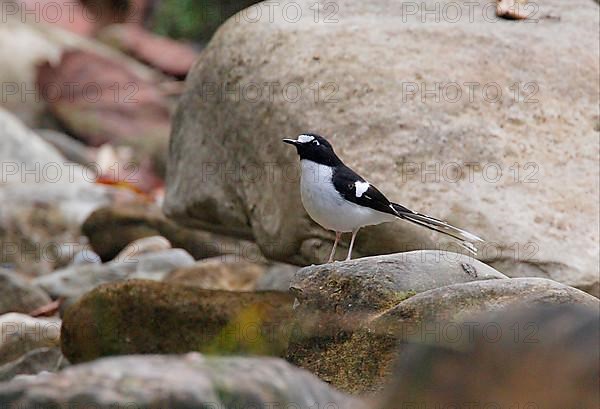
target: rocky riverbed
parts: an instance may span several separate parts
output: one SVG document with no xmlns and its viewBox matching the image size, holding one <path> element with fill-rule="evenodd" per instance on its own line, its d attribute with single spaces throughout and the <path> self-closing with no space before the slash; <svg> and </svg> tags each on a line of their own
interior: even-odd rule
<svg viewBox="0 0 600 409">
<path fill-rule="evenodd" d="M 0 29 L 0 79 L 4 85 L 0 109 L 0 408 L 92 407 L 97 408 L 339 409 L 480 408 L 599 408 L 600 306 L 598 171 L 598 3 L 586 0 L 542 2 L 524 21 L 501 1 L 475 5 L 459 2 L 464 17 L 454 21 L 423 18 L 413 2 L 340 2 L 285 1 L 269 16 L 266 2 L 252 6 L 224 22 L 204 50 L 147 31 L 152 2 L 137 1 L 143 20 L 39 24 L 10 13 Z M 280 140 L 309 130 L 330 137 L 338 154 L 395 200 L 484 236 L 476 258 L 437 234 L 400 222 L 365 228 L 359 233 L 354 260 L 325 264 L 334 236 L 311 221 L 300 203 L 297 159 Z M 103 96 L 91 102 L 88 92 L 68 99 L 65 86 L 72 82 L 99 88 Z M 38 97 L 21 99 L 9 84 L 22 84 Z M 297 21 L 280 10 L 302 9 Z M 345 237 L 336 256 L 342 260 L 348 244 Z M 230 12 L 244 2 L 223 6 Z M 126 84 L 136 92 L 128 98 Z"/>
</svg>

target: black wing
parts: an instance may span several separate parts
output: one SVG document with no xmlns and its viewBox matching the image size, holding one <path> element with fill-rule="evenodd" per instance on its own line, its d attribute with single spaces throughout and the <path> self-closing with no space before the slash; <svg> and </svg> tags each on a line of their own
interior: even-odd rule
<svg viewBox="0 0 600 409">
<path fill-rule="evenodd" d="M 356 204 L 374 209 L 381 212 L 391 214 L 397 216 L 397 212 L 393 207 L 391 202 L 376 188 L 370 184 L 367 190 L 358 198 L 356 194 L 356 182 L 366 182 L 363 178 L 351 169 L 346 166 L 339 166 L 334 172 L 332 180 L 335 188 L 345 199 Z"/>
<path fill-rule="evenodd" d="M 483 242 L 482 239 L 473 234 L 453 226 L 445 222 L 420 213 L 415 212 L 401 205 L 395 203 L 391 203 L 379 190 L 370 184 L 367 190 L 358 198 L 356 194 L 356 182 L 366 182 L 365 180 L 349 168 L 343 165 L 335 169 L 333 176 L 333 184 L 337 191 L 347 200 L 362 206 L 368 207 L 378 211 L 396 216 L 408 221 L 454 238 L 460 241 L 462 246 L 473 254 L 477 254 L 477 250 L 471 242 Z"/>
</svg>

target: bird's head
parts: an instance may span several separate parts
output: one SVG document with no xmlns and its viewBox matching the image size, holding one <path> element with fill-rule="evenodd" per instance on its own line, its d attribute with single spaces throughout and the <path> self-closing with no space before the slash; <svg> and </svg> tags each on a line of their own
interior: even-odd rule
<svg viewBox="0 0 600 409">
<path fill-rule="evenodd" d="M 323 137 L 316 134 L 301 134 L 295 139 L 283 139 L 283 142 L 296 146 L 297 152 L 301 159 L 305 159 L 313 161 L 317 163 L 328 165 L 335 165 L 341 162 L 335 153 L 331 144 Z"/>
</svg>

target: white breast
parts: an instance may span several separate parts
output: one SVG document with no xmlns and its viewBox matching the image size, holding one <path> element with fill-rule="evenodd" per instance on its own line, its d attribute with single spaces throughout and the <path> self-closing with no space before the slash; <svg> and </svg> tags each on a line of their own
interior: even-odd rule
<svg viewBox="0 0 600 409">
<path fill-rule="evenodd" d="M 351 232 L 362 226 L 377 224 L 395 219 L 395 217 L 381 212 L 346 201 L 335 189 L 332 180 L 333 173 L 330 167 L 304 159 L 301 162 L 301 196 L 304 207 L 312 219 L 328 230 L 343 232 Z"/>
</svg>

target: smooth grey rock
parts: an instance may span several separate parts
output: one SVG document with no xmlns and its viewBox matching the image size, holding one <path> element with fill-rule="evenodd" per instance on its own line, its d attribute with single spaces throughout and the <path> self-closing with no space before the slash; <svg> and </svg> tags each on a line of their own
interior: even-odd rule
<svg viewBox="0 0 600 409">
<path fill-rule="evenodd" d="M 302 308 L 346 312 L 356 311 L 373 312 L 386 308 L 420 292 L 453 284 L 492 279 L 506 279 L 507 277 L 486 264 L 467 256 L 455 253 L 428 250 L 362 258 L 354 260 L 311 266 L 300 269 L 291 281 L 291 288 L 298 298 Z"/>
<path fill-rule="evenodd" d="M 42 372 L 53 372 L 58 370 L 66 365 L 66 361 L 61 352 L 60 348 L 39 348 L 28 352 L 16 360 L 0 366 L 0 382 L 9 381 L 17 376 L 28 375 L 35 375 Z"/>
<path fill-rule="evenodd" d="M 13 361 L 31 350 L 43 347 L 57 347 L 60 343 L 61 320 L 54 318 L 35 318 L 28 315 L 17 313 L 9 313 L 0 316 L 0 365 Z"/>
<path fill-rule="evenodd" d="M 27 282 L 24 278 L 20 277 L 17 273 L 6 270 L 0 268 L 0 315 L 10 312 L 30 313 L 36 309 L 51 302 L 51 298 L 40 288 Z"/>
<path fill-rule="evenodd" d="M 137 265 L 136 272 L 132 274 L 130 278 L 162 280 L 167 274 L 175 269 L 189 267 L 195 264 L 195 259 L 186 251 L 182 249 L 168 249 L 152 253 L 144 254 L 139 256 L 139 261 Z"/>
<path fill-rule="evenodd" d="M 102 264 L 102 261 L 99 255 L 89 248 L 85 248 L 80 251 L 76 253 L 71 262 L 71 265 L 75 266 L 77 265 Z"/>
<path fill-rule="evenodd" d="M 172 246 L 168 239 L 161 236 L 151 236 L 138 239 L 133 241 L 129 244 L 115 257 L 116 261 L 129 260 L 140 255 L 160 251 L 171 249 Z"/>
<path fill-rule="evenodd" d="M 2 182 L 7 183 L 14 182 L 19 183 L 22 179 L 22 172 L 15 173 L 8 165 L 27 165 L 27 169 L 35 169 L 36 164 L 40 166 L 51 163 L 60 163 L 64 160 L 61 154 L 53 147 L 21 123 L 17 117 L 4 109 L 0 108 L 0 134 L 1 138 L 0 149 L 0 158 L 3 164 Z M 28 178 L 33 180 L 33 175 Z"/>
<path fill-rule="evenodd" d="M 69 367 L 59 373 L 14 381 L 0 385 L 0 404 L 33 407 L 37 405 L 62 405 L 66 404 L 93 405 L 98 409 L 106 409 L 134 404 L 140 407 L 160 407 L 166 404 L 172 409 L 185 409 L 195 407 L 216 407 L 226 409 L 255 406 L 260 408 L 276 405 L 284 408 L 293 406 L 300 409 L 332 407 L 350 409 L 360 402 L 335 390 L 306 371 L 296 368 L 280 359 L 235 357 L 231 358 L 209 357 L 194 353 L 181 356 L 160 356 L 156 355 L 119 357 L 102 359 L 89 363 Z"/>
<path fill-rule="evenodd" d="M 296 273 L 300 268 L 297 266 L 281 263 L 276 263 L 267 269 L 266 273 L 256 282 L 256 291 L 282 291 L 287 292 Z"/>
<path fill-rule="evenodd" d="M 85 293 L 102 284 L 130 279 L 140 278 L 160 281 L 171 271 L 178 268 L 193 265 L 194 261 L 193 257 L 183 249 L 169 249 L 153 253 L 142 254 L 131 257 L 118 259 L 104 264 L 77 265 L 58 270 L 53 273 L 38 278 L 33 281 L 55 298 L 62 297 L 68 299 L 69 305 Z"/>
<path fill-rule="evenodd" d="M 58 150 L 66 159 L 84 166 L 94 162 L 96 154 L 93 148 L 88 147 L 83 143 L 73 137 L 57 131 L 49 129 L 36 129 L 35 132 L 48 143 Z"/>
<path fill-rule="evenodd" d="M 70 266 L 66 268 L 58 270 L 50 274 L 37 278 L 34 282 L 45 290 L 54 298 L 62 297 L 68 299 L 74 299 L 78 298 L 86 292 L 91 290 L 99 285 L 110 282 L 124 280 L 129 275 L 134 273 L 136 269 L 136 263 L 122 263 L 118 264 L 109 263 L 100 265 L 93 264 L 87 265 Z"/>
<path fill-rule="evenodd" d="M 311 131 L 327 136 L 342 159 L 386 194 L 390 199 L 473 232 L 489 241 L 480 248 L 480 259 L 511 276 L 537 276 L 553 279 L 599 295 L 599 176 L 597 171 L 599 38 L 598 5 L 588 0 L 540 2 L 531 21 L 518 23 L 496 18 L 489 2 L 455 4 L 463 13 L 455 22 L 437 0 L 418 2 L 383 0 L 369 1 L 349 0 L 336 10 L 323 6 L 316 23 L 313 0 L 287 0 L 278 5 L 278 10 L 301 8 L 303 19 L 292 24 L 285 12 L 269 17 L 264 3 L 262 18 L 252 22 L 243 15 L 229 19 L 216 33 L 187 78 L 187 85 L 173 120 L 164 211 L 171 217 L 201 227 L 254 237 L 267 258 L 304 265 L 326 261 L 334 236 L 311 221 L 300 203 L 297 153 L 280 139 Z M 355 255 L 373 255 L 420 249 L 459 249 L 451 239 L 402 221 L 363 229 L 358 235 Z M 438 99 L 423 94 L 438 87 Z M 496 103 L 496 91 L 503 93 Z"/>
<path fill-rule="evenodd" d="M 521 306 L 538 306 L 579 305 L 600 311 L 600 299 L 575 288 L 551 280 L 540 278 L 516 278 L 507 279 L 471 282 L 446 286 L 417 294 L 393 307 L 375 319 L 369 326 L 374 329 L 394 333 L 408 332 L 407 328 L 414 324 L 419 325 L 430 322 L 459 323 L 479 313 L 500 311 Z"/>
</svg>

